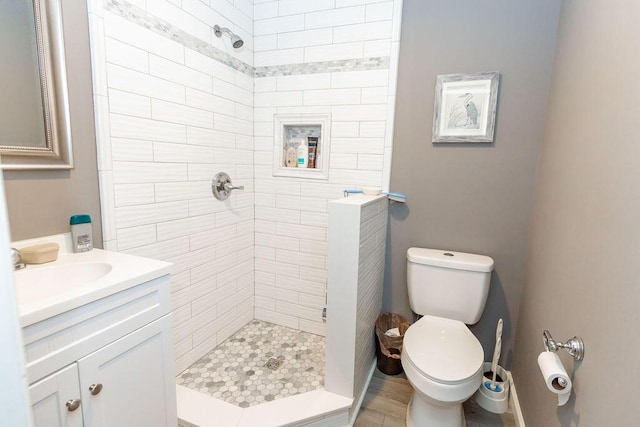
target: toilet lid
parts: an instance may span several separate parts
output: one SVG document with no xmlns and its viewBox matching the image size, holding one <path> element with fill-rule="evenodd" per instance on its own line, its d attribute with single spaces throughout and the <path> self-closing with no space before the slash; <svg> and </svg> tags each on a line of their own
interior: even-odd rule
<svg viewBox="0 0 640 427">
<path fill-rule="evenodd" d="M 425 316 L 409 327 L 404 336 L 403 347 L 404 356 L 409 358 L 413 364 L 417 368 L 426 376 L 438 382 L 445 383 L 456 383 L 461 382 L 473 376 L 482 366 L 484 358 L 484 353 L 481 345 L 465 324 L 459 321 L 432 316 Z"/>
</svg>

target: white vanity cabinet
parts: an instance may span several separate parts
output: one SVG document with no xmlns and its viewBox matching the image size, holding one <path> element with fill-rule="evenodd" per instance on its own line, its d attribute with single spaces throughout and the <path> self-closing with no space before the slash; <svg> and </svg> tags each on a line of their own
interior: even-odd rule
<svg viewBox="0 0 640 427">
<path fill-rule="evenodd" d="M 83 427 L 83 422 L 82 412 L 77 405 L 80 400 L 80 387 L 77 368 L 77 364 L 75 363 L 29 386 L 29 392 L 35 426 L 60 427 Z"/>
<path fill-rule="evenodd" d="M 173 363 L 167 366 L 167 359 L 172 359 L 171 343 L 163 332 L 171 328 L 170 316 L 166 316 L 81 359 L 78 363 L 84 424 L 93 427 L 132 426 L 173 426 L 177 425 L 175 405 L 175 382 L 173 374 Z"/>
<path fill-rule="evenodd" d="M 165 275 L 64 312 L 47 319 L 23 327 L 31 398 L 36 427 L 66 426 L 109 427 L 157 427 L 177 425 L 174 370 L 172 347 L 172 329 L 169 296 L 169 276 Z"/>
</svg>

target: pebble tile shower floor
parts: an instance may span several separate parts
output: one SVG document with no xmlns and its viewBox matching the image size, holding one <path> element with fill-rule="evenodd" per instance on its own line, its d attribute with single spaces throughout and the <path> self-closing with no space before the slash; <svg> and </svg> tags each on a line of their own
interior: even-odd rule
<svg viewBox="0 0 640 427">
<path fill-rule="evenodd" d="M 243 408 L 322 388 L 324 384 L 325 337 L 265 322 L 254 320 L 176 377 L 178 384 Z"/>
</svg>

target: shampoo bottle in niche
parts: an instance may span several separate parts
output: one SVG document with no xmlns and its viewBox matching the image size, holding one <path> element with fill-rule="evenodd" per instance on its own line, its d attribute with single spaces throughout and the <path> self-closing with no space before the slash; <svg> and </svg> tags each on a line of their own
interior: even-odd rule
<svg viewBox="0 0 640 427">
<path fill-rule="evenodd" d="M 297 155 L 297 168 L 307 168 L 308 164 L 309 148 L 307 142 L 307 138 L 303 138 L 298 148 Z"/>
<path fill-rule="evenodd" d="M 92 228 L 91 219 L 89 215 L 75 215 L 70 218 L 70 222 L 72 238 L 72 244 L 73 252 L 76 253 L 89 251 L 93 249 Z"/>
<path fill-rule="evenodd" d="M 308 157 L 309 161 L 308 164 L 308 168 L 316 168 L 317 166 L 317 155 L 318 137 L 308 137 Z"/>
<path fill-rule="evenodd" d="M 291 139 L 288 144 L 288 149 L 286 150 L 285 159 L 285 166 L 288 167 L 297 167 L 297 150 L 295 146 L 295 142 Z"/>
</svg>

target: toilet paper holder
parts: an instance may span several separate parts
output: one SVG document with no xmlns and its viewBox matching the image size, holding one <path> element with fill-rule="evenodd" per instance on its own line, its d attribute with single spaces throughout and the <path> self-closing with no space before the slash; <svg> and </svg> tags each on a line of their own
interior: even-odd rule
<svg viewBox="0 0 640 427">
<path fill-rule="evenodd" d="M 583 340 L 579 337 L 575 336 L 564 343 L 560 342 L 554 340 L 548 330 L 544 330 L 543 335 L 543 341 L 546 351 L 556 352 L 560 349 L 566 349 L 570 355 L 579 361 L 583 360 L 584 356 L 584 345 Z"/>
</svg>

